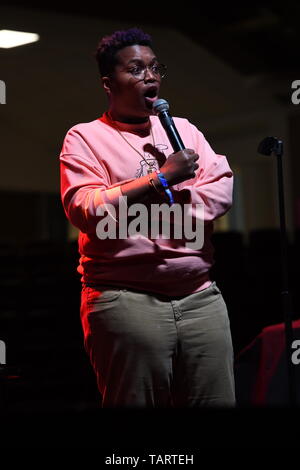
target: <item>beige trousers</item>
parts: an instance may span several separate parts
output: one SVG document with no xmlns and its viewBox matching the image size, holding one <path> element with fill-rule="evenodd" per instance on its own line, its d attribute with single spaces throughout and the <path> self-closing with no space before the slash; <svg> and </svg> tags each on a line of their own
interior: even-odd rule
<svg viewBox="0 0 300 470">
<path fill-rule="evenodd" d="M 84 343 L 96 375 L 99 389 L 102 396 L 102 407 L 138 407 L 142 408 L 181 407 L 230 407 L 235 405 L 233 365 L 233 350 L 227 308 L 219 289 L 214 282 L 209 287 L 201 291 L 182 297 L 170 297 L 125 289 L 112 287 L 84 285 L 82 290 L 81 309 L 81 317 L 84 334 Z"/>
</svg>

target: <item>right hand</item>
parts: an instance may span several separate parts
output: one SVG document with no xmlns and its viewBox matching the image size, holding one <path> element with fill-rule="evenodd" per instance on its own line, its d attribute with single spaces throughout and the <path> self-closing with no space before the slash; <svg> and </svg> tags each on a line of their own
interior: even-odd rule
<svg viewBox="0 0 300 470">
<path fill-rule="evenodd" d="M 184 150 L 174 153 L 169 156 L 164 164 L 160 169 L 160 170 L 164 175 L 170 186 L 180 183 L 184 181 L 195 177 L 196 176 L 195 172 L 199 167 L 198 163 L 195 162 L 199 159 L 199 155 L 195 153 L 193 149 L 184 149 Z"/>
</svg>

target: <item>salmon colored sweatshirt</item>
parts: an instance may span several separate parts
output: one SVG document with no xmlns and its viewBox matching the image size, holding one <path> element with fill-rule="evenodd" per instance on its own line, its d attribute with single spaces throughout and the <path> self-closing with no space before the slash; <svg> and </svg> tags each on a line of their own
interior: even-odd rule
<svg viewBox="0 0 300 470">
<path fill-rule="evenodd" d="M 117 207 L 122 196 L 121 185 L 147 174 L 147 168 L 150 164 L 154 170 L 160 168 L 166 159 L 173 151 L 167 136 L 157 116 L 150 116 L 150 123 L 140 124 L 112 123 L 105 112 L 102 117 L 91 122 L 76 125 L 67 132 L 60 155 L 61 181 L 61 194 L 64 210 L 71 223 L 79 229 L 79 247 L 80 259 L 78 269 L 82 282 L 130 289 L 152 293 L 179 296 L 190 294 L 210 286 L 209 271 L 213 263 L 213 249 L 210 239 L 213 228 L 213 221 L 228 211 L 232 203 L 233 175 L 225 156 L 216 154 L 199 130 L 187 120 L 182 118 L 173 118 L 174 122 L 186 148 L 193 149 L 199 156 L 196 177 L 185 181 L 172 187 L 177 202 L 204 205 L 204 243 L 201 249 L 196 249 L 186 246 L 185 240 L 158 237 L 154 239 L 149 236 L 131 236 L 121 239 L 100 239 L 97 234 L 97 225 L 102 216 L 96 211 L 102 208 Z M 152 126 L 152 136 L 149 130 L 149 124 Z"/>
</svg>

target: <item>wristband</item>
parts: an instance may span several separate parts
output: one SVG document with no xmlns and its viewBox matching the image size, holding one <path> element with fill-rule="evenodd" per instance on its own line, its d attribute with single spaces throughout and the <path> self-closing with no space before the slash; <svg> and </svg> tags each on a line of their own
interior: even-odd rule
<svg viewBox="0 0 300 470">
<path fill-rule="evenodd" d="M 165 192 L 168 197 L 170 204 L 172 204 L 174 203 L 174 199 L 171 191 L 169 188 L 168 182 L 167 181 L 162 173 L 157 170 L 156 171 L 156 172 L 161 183 Z"/>
<path fill-rule="evenodd" d="M 151 187 L 154 188 L 157 193 L 161 196 L 161 193 L 154 183 L 154 181 L 152 177 L 150 176 L 152 175 L 149 175 L 149 179 L 148 180 Z"/>
</svg>

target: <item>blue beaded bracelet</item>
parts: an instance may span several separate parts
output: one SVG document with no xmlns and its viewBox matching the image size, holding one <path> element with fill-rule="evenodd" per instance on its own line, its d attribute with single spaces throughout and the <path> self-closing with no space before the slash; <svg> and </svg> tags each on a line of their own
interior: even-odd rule
<svg viewBox="0 0 300 470">
<path fill-rule="evenodd" d="M 174 199 L 171 191 L 169 188 L 169 187 L 168 183 L 163 174 L 157 171 L 156 172 L 161 183 L 164 189 L 164 190 L 168 197 L 170 204 L 172 204 L 174 203 Z"/>
</svg>

